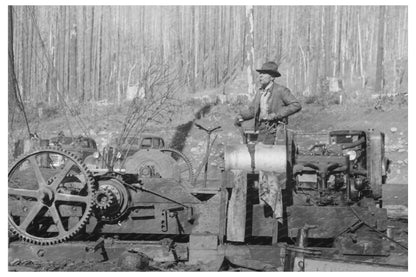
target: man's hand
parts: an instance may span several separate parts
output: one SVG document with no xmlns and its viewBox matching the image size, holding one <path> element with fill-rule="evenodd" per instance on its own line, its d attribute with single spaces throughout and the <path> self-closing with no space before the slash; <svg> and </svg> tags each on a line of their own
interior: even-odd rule
<svg viewBox="0 0 416 277">
<path fill-rule="evenodd" d="M 240 127 L 242 122 L 244 121 L 242 117 L 240 115 L 236 117 L 234 121 L 234 125 L 238 127 Z"/>
<path fill-rule="evenodd" d="M 278 118 L 277 114 L 275 113 L 271 113 L 269 114 L 263 119 L 268 120 L 277 120 Z"/>
</svg>

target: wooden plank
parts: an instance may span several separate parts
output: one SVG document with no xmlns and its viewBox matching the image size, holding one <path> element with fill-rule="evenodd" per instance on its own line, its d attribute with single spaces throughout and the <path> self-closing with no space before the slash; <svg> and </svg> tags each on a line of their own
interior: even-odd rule
<svg viewBox="0 0 416 277">
<path fill-rule="evenodd" d="M 219 216 L 219 244 L 223 244 L 226 233 L 226 225 L 227 219 L 226 221 L 227 213 L 228 193 L 227 189 L 226 188 L 228 171 L 224 171 L 222 174 L 222 178 L 220 195 Z"/>
<path fill-rule="evenodd" d="M 272 245 L 273 245 L 277 244 L 278 240 L 278 220 L 274 218 L 273 221 L 272 238 Z"/>
<path fill-rule="evenodd" d="M 384 148 L 383 150 L 384 142 L 384 138 L 380 133 L 378 134 L 370 133 L 370 150 L 367 156 L 368 162 L 367 160 L 367 165 L 369 169 L 370 175 L 370 184 L 372 191 L 373 197 L 378 198 L 382 197 L 382 173 L 383 175 L 382 168 L 382 164 L 384 156 Z"/>
<path fill-rule="evenodd" d="M 240 170 L 233 170 L 230 173 L 234 176 L 232 177 L 233 187 L 229 203 L 228 210 L 227 241 L 244 242 L 245 236 L 246 215 L 247 185 L 247 172 Z"/>
<path fill-rule="evenodd" d="M 382 207 L 387 210 L 387 214 L 388 218 L 393 219 L 408 219 L 408 207 L 407 207 L 404 205 L 386 205 Z"/>
</svg>

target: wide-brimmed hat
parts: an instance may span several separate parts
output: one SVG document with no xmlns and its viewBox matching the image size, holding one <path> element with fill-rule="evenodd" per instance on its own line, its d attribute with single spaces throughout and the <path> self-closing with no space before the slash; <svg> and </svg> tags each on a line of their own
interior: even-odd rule
<svg viewBox="0 0 416 277">
<path fill-rule="evenodd" d="M 264 63 L 261 69 L 257 69 L 256 71 L 260 73 L 266 73 L 274 77 L 278 77 L 282 75 L 278 72 L 278 65 L 274 62 L 267 62 L 265 63 Z"/>
</svg>

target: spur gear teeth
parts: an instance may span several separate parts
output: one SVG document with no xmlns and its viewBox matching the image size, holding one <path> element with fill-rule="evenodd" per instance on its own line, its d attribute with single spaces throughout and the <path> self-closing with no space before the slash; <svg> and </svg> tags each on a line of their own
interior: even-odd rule
<svg viewBox="0 0 416 277">
<path fill-rule="evenodd" d="M 110 191 L 106 189 L 102 189 L 97 191 L 94 196 L 94 203 L 95 207 L 101 210 L 104 210 L 110 207 L 113 202 L 114 198 L 111 192 L 112 191 Z"/>
<path fill-rule="evenodd" d="M 9 169 L 9 187 L 11 183 L 15 186 L 12 181 L 14 174 L 19 174 L 19 167 L 26 162 L 28 162 L 30 158 L 34 156 L 54 154 L 62 155 L 63 157 L 72 161 L 74 166 L 71 168 L 77 167 L 75 171 L 71 170 L 64 178 L 71 178 L 74 176 L 82 175 L 83 177 L 81 183 L 87 192 L 87 199 L 86 206 L 81 217 L 75 226 L 74 226 L 52 238 L 47 238 L 33 234 L 26 230 L 21 228 L 20 227 L 11 214 L 9 214 L 9 223 L 10 229 L 14 235 L 16 235 L 22 240 L 26 242 L 38 245 L 51 245 L 64 242 L 79 232 L 86 224 L 92 212 L 93 198 L 97 184 L 96 184 L 92 174 L 87 167 L 78 157 L 64 149 L 57 147 L 46 147 L 44 148 L 37 148 L 31 152 L 20 156 L 16 160 Z M 46 181 L 47 185 L 52 184 L 56 177 L 52 177 Z M 52 190 L 52 193 L 59 193 L 57 187 L 53 189 L 51 185 L 47 187 Z M 36 199 L 35 203 L 41 201 L 40 197 Z M 56 207 L 56 203 L 52 202 L 52 206 Z M 24 187 L 23 183 L 19 183 L 19 185 Z M 56 170 L 63 170 L 61 169 L 53 168 Z M 36 218 L 34 222 L 36 225 Z"/>
</svg>

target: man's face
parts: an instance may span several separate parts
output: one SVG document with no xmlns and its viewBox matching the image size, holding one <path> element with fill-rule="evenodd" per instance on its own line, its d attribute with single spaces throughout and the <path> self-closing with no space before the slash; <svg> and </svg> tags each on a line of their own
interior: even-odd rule
<svg viewBox="0 0 416 277">
<path fill-rule="evenodd" d="M 264 73 L 260 73 L 259 76 L 259 80 L 262 88 L 265 88 L 273 79 L 273 78 L 270 74 Z"/>
</svg>

